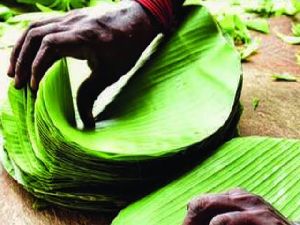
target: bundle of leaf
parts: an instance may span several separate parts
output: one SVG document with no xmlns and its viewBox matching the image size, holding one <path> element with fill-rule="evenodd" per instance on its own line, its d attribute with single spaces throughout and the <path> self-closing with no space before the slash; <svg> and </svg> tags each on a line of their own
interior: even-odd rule
<svg viewBox="0 0 300 225">
<path fill-rule="evenodd" d="M 300 199 L 300 182 L 299 177 L 300 169 L 299 165 L 300 155 L 300 140 L 290 140 L 259 137 L 248 137 L 246 138 L 236 138 L 225 144 L 216 151 L 214 155 L 204 161 L 194 169 L 161 189 L 140 200 L 121 211 L 118 217 L 113 221 L 112 225 L 137 225 L 159 225 L 182 224 L 187 211 L 187 203 L 192 199 L 206 193 L 218 193 L 226 191 L 233 188 L 240 187 L 264 197 L 291 220 L 300 220 L 300 209 L 298 206 Z"/>
<path fill-rule="evenodd" d="M 41 83 L 36 97 L 29 89 L 17 90 L 11 87 L 8 94 L 8 102 L 3 106 L 1 120 L 4 138 L 4 147 L 1 153 L 2 162 L 11 176 L 37 197 L 49 202 L 71 208 L 109 212 L 117 210 L 183 170 L 195 160 L 230 137 L 235 130 L 239 115 L 239 98 L 241 83 L 241 65 L 239 55 L 219 30 L 212 17 L 205 8 L 198 6 L 184 8 L 185 18 L 179 28 L 170 38 L 163 40 L 148 60 L 142 65 L 114 99 L 105 109 L 106 119 L 99 122 L 96 129 L 92 131 L 79 130 L 76 126 L 76 119 L 68 70 L 77 72 L 69 76 L 79 77 L 78 69 L 72 65 L 68 67 L 64 60 L 57 63 L 49 70 Z"/>
<path fill-rule="evenodd" d="M 37 7 L 43 11 L 47 11 L 47 8 L 62 11 L 67 11 L 72 9 L 85 7 L 89 5 L 89 0 L 39 0 L 35 1 L 31 0 L 15 0 L 19 3 L 29 4 L 33 5 L 37 5 Z"/>
</svg>

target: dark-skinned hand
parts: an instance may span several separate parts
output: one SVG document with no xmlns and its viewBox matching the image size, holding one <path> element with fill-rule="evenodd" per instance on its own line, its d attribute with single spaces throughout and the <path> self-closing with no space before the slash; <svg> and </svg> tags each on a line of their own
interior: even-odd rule
<svg viewBox="0 0 300 225">
<path fill-rule="evenodd" d="M 107 3 L 108 5 L 91 8 L 86 8 L 72 11 L 64 16 L 34 23 L 30 26 L 17 43 L 14 48 L 12 53 L 8 75 L 15 78 L 15 87 L 19 89 L 30 83 L 32 90 L 37 90 L 40 82 L 45 73 L 53 63 L 63 57 L 67 56 L 87 60 L 92 72 L 91 76 L 82 84 L 77 93 L 77 102 L 80 116 L 86 128 L 93 128 L 95 124 L 92 113 L 92 109 L 94 102 L 103 89 L 115 82 L 123 75 L 132 68 L 143 51 L 150 43 L 159 31 L 154 22 L 140 4 L 134 1 L 126 0 L 119 3 Z"/>
<path fill-rule="evenodd" d="M 241 189 L 236 189 L 223 194 L 216 194 L 206 195 L 193 199 L 188 206 L 188 213 L 184 221 L 183 225 L 291 225 L 291 223 L 268 203 L 264 199 L 259 196 L 251 194 Z"/>
</svg>

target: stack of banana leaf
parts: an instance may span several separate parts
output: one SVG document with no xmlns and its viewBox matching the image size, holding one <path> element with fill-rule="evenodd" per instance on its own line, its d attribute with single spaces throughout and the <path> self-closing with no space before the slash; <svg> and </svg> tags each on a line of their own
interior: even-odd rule
<svg viewBox="0 0 300 225">
<path fill-rule="evenodd" d="M 213 18 L 203 6 L 185 6 L 184 11 L 185 17 L 176 31 L 169 38 L 163 38 L 154 45 L 151 55 L 146 55 L 143 61 L 134 74 L 113 99 L 104 109 L 105 120 L 98 121 L 96 130 L 90 131 L 77 128 L 76 107 L 73 102 L 74 91 L 70 81 L 74 77 L 80 77 L 79 71 L 80 64 L 67 64 L 66 60 L 59 61 L 48 71 L 41 84 L 38 92 L 34 93 L 28 88 L 17 90 L 11 85 L 8 92 L 6 103 L 1 105 L 0 121 L 4 142 L 1 152 L 1 161 L 9 174 L 35 196 L 48 202 L 71 208 L 109 212 L 120 209 L 130 202 L 177 176 L 198 161 L 206 154 L 228 139 L 234 134 L 240 113 L 239 100 L 241 85 L 241 69 L 240 56 L 223 35 Z"/>
</svg>

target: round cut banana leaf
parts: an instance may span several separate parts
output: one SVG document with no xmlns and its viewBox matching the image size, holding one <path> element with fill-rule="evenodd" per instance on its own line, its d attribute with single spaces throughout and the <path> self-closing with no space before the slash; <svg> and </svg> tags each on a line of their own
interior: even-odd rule
<svg viewBox="0 0 300 225">
<path fill-rule="evenodd" d="M 112 224 L 115 225 L 137 225 L 159 225 L 182 224 L 187 211 L 187 203 L 194 198 L 207 193 L 221 193 L 237 187 L 243 188 L 249 191 L 262 196 L 271 203 L 287 217 L 292 220 L 297 221 L 300 219 L 300 208 L 298 207 L 300 199 L 300 182 L 299 177 L 300 169 L 299 165 L 300 155 L 300 140 L 279 139 L 263 137 L 248 137 L 233 139 L 219 148 L 214 155 L 204 161 L 198 166 L 170 184 L 162 188 L 141 200 L 140 200 L 121 211 Z"/>
<path fill-rule="evenodd" d="M 4 146 L 1 156 L 2 162 L 9 173 L 29 191 L 38 197 L 50 202 L 67 207 L 87 210 L 110 211 L 118 210 L 129 202 L 146 193 L 185 169 L 194 161 L 229 138 L 234 133 L 239 116 L 239 98 L 241 83 L 241 70 L 240 57 L 223 36 L 213 19 L 206 9 L 200 6 L 189 6 L 184 9 L 184 17 L 177 31 L 160 43 L 154 52 L 138 70 L 104 110 L 105 120 L 99 121 L 96 130 L 88 131 L 77 128 L 70 78 L 82 75 L 70 73 L 68 71 L 79 71 L 67 65 L 65 60 L 59 61 L 48 71 L 41 84 L 36 96 L 29 88 L 18 91 L 10 86 L 7 104 L 2 105 L 1 121 L 4 140 Z"/>
</svg>

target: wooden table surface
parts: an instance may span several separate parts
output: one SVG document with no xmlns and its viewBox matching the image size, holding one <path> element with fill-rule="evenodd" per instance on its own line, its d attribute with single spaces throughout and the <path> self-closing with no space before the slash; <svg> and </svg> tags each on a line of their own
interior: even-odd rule
<svg viewBox="0 0 300 225">
<path fill-rule="evenodd" d="M 300 51 L 300 47 L 285 44 L 273 35 L 268 35 L 256 34 L 256 36 L 262 40 L 262 47 L 257 55 L 253 56 L 251 62 L 243 63 L 244 73 L 244 82 L 241 100 L 244 106 L 244 112 L 242 116 L 239 128 L 241 136 L 248 136 L 253 135 L 292 138 L 300 138 L 300 82 L 273 82 L 270 76 L 274 73 L 280 73 L 287 72 L 297 75 L 300 81 L 300 66 L 296 64 L 296 59 L 295 54 Z M 109 219 L 104 215 L 78 212 L 57 208 L 53 208 L 41 211 L 32 210 L 33 198 L 9 177 L 0 164 L 0 225 L 95 225 L 102 225 L 109 224 Z M 271 19 L 272 29 L 276 28 L 283 32 L 288 32 L 290 28 L 291 20 L 285 17 Z M 254 98 L 260 99 L 260 104 L 256 110 L 253 109 L 252 102 Z M 1 67 L 6 59 L 0 57 Z M 0 77 L 0 88 L 3 83 L 4 79 Z M 0 97 L 6 93 L 0 92 Z"/>
</svg>

